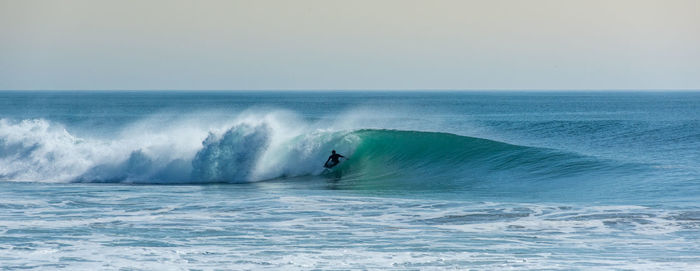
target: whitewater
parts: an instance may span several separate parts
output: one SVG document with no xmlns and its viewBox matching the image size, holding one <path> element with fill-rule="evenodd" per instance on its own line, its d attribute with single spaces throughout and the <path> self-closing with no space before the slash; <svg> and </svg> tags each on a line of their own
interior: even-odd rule
<svg viewBox="0 0 700 271">
<path fill-rule="evenodd" d="M 700 269 L 700 205 L 700 95 L 696 92 L 223 92 L 192 91 L 106 91 L 98 92 L 4 91 L 0 95 L 0 266 L 4 269 L 278 269 L 293 270 L 328 269 Z M 330 170 L 321 167 L 333 149 L 349 158 Z"/>
</svg>

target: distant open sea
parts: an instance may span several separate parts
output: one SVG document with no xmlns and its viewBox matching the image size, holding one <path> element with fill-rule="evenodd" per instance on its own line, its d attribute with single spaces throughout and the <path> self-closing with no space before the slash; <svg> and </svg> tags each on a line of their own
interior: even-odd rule
<svg viewBox="0 0 700 271">
<path fill-rule="evenodd" d="M 237 270 L 382 269 L 387 270 L 502 269 L 579 269 L 700 270 L 700 92 L 557 92 L 299 91 L 293 92 L 151 91 L 0 91 L 0 269 L 73 270 L 123 269 L 128 270 Z M 332 149 L 349 158 L 330 170 L 322 168 Z"/>
</svg>

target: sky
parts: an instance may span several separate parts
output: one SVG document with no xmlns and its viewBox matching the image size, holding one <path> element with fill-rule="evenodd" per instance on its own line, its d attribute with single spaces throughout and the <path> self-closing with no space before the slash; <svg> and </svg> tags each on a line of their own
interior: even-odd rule
<svg viewBox="0 0 700 271">
<path fill-rule="evenodd" d="M 180 0 L 0 0 L 0 89 L 27 90 L 196 90 L 461 89 L 469 90 L 664 89 L 700 89 L 700 1 L 696 0 L 389 0 L 252 0 L 248 1 Z"/>
</svg>

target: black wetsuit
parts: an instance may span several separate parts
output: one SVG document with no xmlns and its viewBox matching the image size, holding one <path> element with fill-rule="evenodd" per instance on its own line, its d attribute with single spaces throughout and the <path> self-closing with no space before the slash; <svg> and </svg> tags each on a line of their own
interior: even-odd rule
<svg viewBox="0 0 700 271">
<path fill-rule="evenodd" d="M 339 158 L 343 157 L 345 157 L 341 155 L 336 153 L 331 155 L 330 155 L 328 159 L 324 165 L 325 167 L 330 168 L 338 164 L 339 162 Z M 330 164 L 329 162 L 330 160 Z"/>
<path fill-rule="evenodd" d="M 332 154 L 328 159 L 334 163 L 338 163 L 339 162 L 339 158 L 343 157 L 345 157 L 341 155 L 336 153 L 337 154 Z"/>
</svg>

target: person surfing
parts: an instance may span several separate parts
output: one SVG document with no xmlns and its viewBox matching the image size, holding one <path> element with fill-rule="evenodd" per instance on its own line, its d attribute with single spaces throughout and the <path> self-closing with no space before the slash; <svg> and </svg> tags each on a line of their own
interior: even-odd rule
<svg viewBox="0 0 700 271">
<path fill-rule="evenodd" d="M 350 160 L 342 155 L 338 154 L 337 154 L 335 150 L 332 150 L 331 154 L 327 160 L 324 164 L 324 167 L 330 169 L 340 163 L 339 158 L 344 158 Z"/>
</svg>

